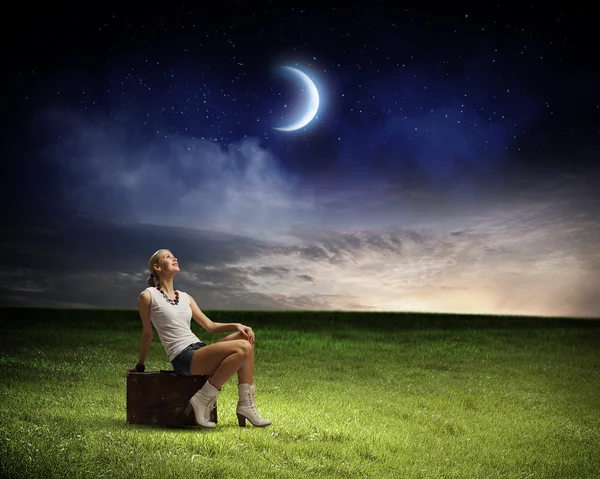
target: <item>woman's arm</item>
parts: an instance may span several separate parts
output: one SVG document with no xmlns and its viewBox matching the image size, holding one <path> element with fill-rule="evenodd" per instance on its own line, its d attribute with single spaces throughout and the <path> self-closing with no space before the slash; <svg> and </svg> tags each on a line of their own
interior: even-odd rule
<svg viewBox="0 0 600 479">
<path fill-rule="evenodd" d="M 214 322 L 207 317 L 200 309 L 193 298 L 188 294 L 193 319 L 209 333 L 220 333 L 232 331 L 238 331 L 244 335 L 244 337 L 252 343 L 254 342 L 254 334 L 251 328 L 243 325 L 240 323 L 222 323 Z"/>
<path fill-rule="evenodd" d="M 153 337 L 153 331 L 151 322 L 149 317 L 151 302 L 151 293 L 148 291 L 143 291 L 140 295 L 138 301 L 138 308 L 143 327 L 140 347 L 139 360 L 139 364 L 144 365 L 149 347 Z"/>
</svg>

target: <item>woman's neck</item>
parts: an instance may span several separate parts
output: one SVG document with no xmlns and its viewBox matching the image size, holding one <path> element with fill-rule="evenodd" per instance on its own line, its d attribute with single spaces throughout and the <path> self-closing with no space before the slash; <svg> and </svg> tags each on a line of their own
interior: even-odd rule
<svg viewBox="0 0 600 479">
<path fill-rule="evenodd" d="M 173 285 L 173 281 L 171 280 L 160 281 L 160 289 L 165 293 L 168 295 L 172 295 L 175 291 Z"/>
</svg>

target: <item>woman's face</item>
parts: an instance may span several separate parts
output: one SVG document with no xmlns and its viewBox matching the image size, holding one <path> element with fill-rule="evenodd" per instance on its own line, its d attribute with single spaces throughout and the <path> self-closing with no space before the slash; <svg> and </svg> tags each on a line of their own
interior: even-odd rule
<svg viewBox="0 0 600 479">
<path fill-rule="evenodd" d="M 159 263 L 161 269 L 160 273 L 169 272 L 178 272 L 180 271 L 177 259 L 170 251 L 166 250 L 161 253 Z"/>
</svg>

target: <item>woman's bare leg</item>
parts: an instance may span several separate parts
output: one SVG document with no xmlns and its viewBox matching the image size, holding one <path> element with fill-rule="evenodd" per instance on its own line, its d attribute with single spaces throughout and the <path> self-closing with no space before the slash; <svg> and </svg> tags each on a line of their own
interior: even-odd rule
<svg viewBox="0 0 600 479">
<path fill-rule="evenodd" d="M 251 350 L 248 356 L 244 362 L 242 366 L 238 371 L 238 384 L 253 384 L 254 364 L 254 347 L 255 346 L 251 345 Z M 245 340 L 243 335 L 239 332 L 234 333 L 219 339 L 215 343 L 242 339 Z"/>
<path fill-rule="evenodd" d="M 246 339 L 232 339 L 225 341 L 220 340 L 210 345 L 201 348 L 194 353 L 190 366 L 190 371 L 192 375 L 211 375 L 210 384 L 217 389 L 221 389 L 222 385 L 242 367 L 244 363 L 249 357 L 253 357 L 253 349 L 251 344 Z"/>
<path fill-rule="evenodd" d="M 238 374 L 238 389 L 239 399 L 236 411 L 239 425 L 244 427 L 247 418 L 255 427 L 263 427 L 271 424 L 271 420 L 262 418 L 258 412 L 254 400 L 254 388 L 253 384 L 254 362 L 254 347 L 239 331 L 217 340 L 213 345 L 243 342 L 249 346 L 248 354 L 241 367 L 237 370 Z M 213 377 L 209 381 L 214 386 Z"/>
</svg>

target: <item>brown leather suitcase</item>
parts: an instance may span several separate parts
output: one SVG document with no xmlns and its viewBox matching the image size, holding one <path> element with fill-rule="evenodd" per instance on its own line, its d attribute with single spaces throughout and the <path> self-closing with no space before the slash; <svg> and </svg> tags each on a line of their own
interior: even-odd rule
<svg viewBox="0 0 600 479">
<path fill-rule="evenodd" d="M 184 412 L 190 399 L 204 384 L 208 380 L 208 376 L 181 376 L 172 371 L 162 370 L 149 372 L 127 372 L 127 423 L 132 424 L 152 424 L 174 426 L 181 426 L 196 425 L 193 412 L 187 417 Z M 211 421 L 217 423 L 217 410 L 216 405 L 211 413 Z"/>
</svg>

